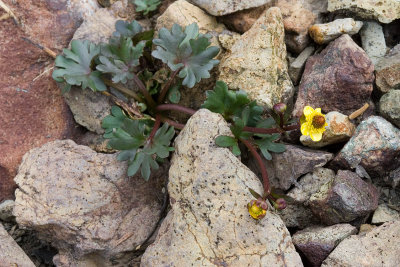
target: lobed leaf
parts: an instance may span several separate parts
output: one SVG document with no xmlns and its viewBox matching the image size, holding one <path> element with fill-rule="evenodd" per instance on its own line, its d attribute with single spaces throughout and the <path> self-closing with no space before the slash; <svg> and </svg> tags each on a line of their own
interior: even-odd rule
<svg viewBox="0 0 400 267">
<path fill-rule="evenodd" d="M 286 149 L 285 145 L 283 144 L 272 142 L 274 141 L 278 139 L 279 139 L 280 135 L 278 134 L 274 134 L 270 135 L 265 135 L 264 139 L 255 140 L 254 143 L 257 144 L 263 155 L 267 160 L 271 160 L 272 156 L 269 152 L 269 151 L 273 152 L 278 153 L 284 152 Z"/>
<path fill-rule="evenodd" d="M 134 3 L 136 6 L 136 11 L 139 12 L 143 12 L 144 15 L 146 15 L 152 11 L 156 10 L 157 8 L 161 3 L 161 1 L 159 0 L 135 0 Z"/>
</svg>

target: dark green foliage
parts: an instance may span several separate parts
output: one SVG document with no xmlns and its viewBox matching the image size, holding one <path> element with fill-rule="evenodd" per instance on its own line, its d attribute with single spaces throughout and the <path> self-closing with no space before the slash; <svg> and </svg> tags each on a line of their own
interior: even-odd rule
<svg viewBox="0 0 400 267">
<path fill-rule="evenodd" d="M 232 153 L 237 156 L 241 154 L 238 144 L 237 139 L 233 137 L 229 136 L 218 136 L 215 140 L 216 144 L 221 147 L 232 147 Z"/>
<path fill-rule="evenodd" d="M 267 160 L 271 160 L 272 158 L 271 153 L 270 155 L 269 151 L 273 152 L 278 153 L 284 152 L 286 149 L 284 144 L 283 144 L 272 142 L 277 140 L 281 137 L 280 136 L 279 134 L 273 134 L 271 135 L 267 135 L 262 139 L 255 140 L 254 143 L 257 144 L 261 151 L 263 155 Z"/>
<path fill-rule="evenodd" d="M 63 50 L 64 55 L 58 55 L 55 61 L 56 70 L 54 70 L 52 75 L 53 79 L 60 83 L 64 82 L 66 83 L 63 92 L 69 91 L 71 85 L 75 85 L 80 86 L 84 89 L 88 87 L 95 91 L 103 91 L 107 89 L 100 77 L 101 73 L 98 71 L 93 71 L 92 66 L 94 59 L 100 54 L 100 47 L 86 40 L 73 40 L 71 43 L 71 50 L 67 49 Z"/>
<path fill-rule="evenodd" d="M 152 52 L 152 56 L 161 60 L 169 66 L 173 72 L 180 69 L 178 76 L 184 79 L 182 84 L 191 88 L 202 79 L 210 77 L 210 70 L 220 61 L 213 59 L 219 53 L 219 48 L 213 46 L 209 47 L 210 43 L 209 38 L 211 37 L 199 33 L 197 24 L 193 23 L 185 28 L 183 32 L 181 25 L 174 24 L 171 31 L 165 28 L 160 29 L 158 39 L 154 39 L 153 42 L 158 47 Z"/>
</svg>

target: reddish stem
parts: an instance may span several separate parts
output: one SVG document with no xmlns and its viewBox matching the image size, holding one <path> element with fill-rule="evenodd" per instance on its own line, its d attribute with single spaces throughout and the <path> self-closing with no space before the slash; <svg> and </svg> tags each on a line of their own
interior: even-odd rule
<svg viewBox="0 0 400 267">
<path fill-rule="evenodd" d="M 186 113 L 192 115 L 197 111 L 180 105 L 174 104 L 160 104 L 162 105 L 158 105 L 156 108 L 157 111 L 161 111 L 172 110 L 181 112 Z"/>
<path fill-rule="evenodd" d="M 159 104 L 163 102 L 167 93 L 170 88 L 172 83 L 176 76 L 182 68 L 178 68 L 180 69 L 175 70 L 172 74 L 167 82 L 163 87 L 160 93 L 160 95 L 157 102 L 159 103 Z"/>
<path fill-rule="evenodd" d="M 249 150 L 252 154 L 254 158 L 255 158 L 261 172 L 262 178 L 263 178 L 264 196 L 268 196 L 271 192 L 268 175 L 265 165 L 261 157 L 258 153 L 256 149 L 252 144 L 252 143 L 246 140 L 242 139 L 240 139 L 240 140 Z"/>
<path fill-rule="evenodd" d="M 162 116 L 161 117 L 161 121 L 165 123 L 167 123 L 177 129 L 181 130 L 183 129 L 185 125 L 177 122 L 166 117 Z"/>
<path fill-rule="evenodd" d="M 289 131 L 297 129 L 299 129 L 300 125 L 298 124 L 295 125 L 285 126 L 284 125 L 283 129 L 277 128 L 270 128 L 270 129 L 251 127 L 246 126 L 242 129 L 245 131 L 255 133 L 263 134 L 282 133 L 282 131 Z"/>
<path fill-rule="evenodd" d="M 152 131 L 151 131 L 149 136 L 147 140 L 148 140 L 148 143 L 151 143 L 152 142 L 155 135 L 161 124 L 161 116 L 162 115 L 158 114 L 156 116 L 154 125 Z"/>
<path fill-rule="evenodd" d="M 147 104 L 151 106 L 151 107 L 155 107 L 156 105 L 155 101 L 153 99 L 143 83 L 135 73 L 131 73 L 133 74 L 133 79 L 136 84 L 137 85 L 144 96 L 147 102 Z"/>
</svg>

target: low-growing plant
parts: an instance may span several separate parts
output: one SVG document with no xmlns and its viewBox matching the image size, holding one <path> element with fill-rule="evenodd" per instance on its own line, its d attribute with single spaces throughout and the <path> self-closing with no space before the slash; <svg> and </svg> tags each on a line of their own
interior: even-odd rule
<svg viewBox="0 0 400 267">
<path fill-rule="evenodd" d="M 157 10 L 158 6 L 162 3 L 161 2 L 160 0 L 134 0 L 133 3 L 135 4 L 137 13 L 138 12 L 142 12 L 144 15 L 148 15 L 151 12 Z"/>
<path fill-rule="evenodd" d="M 153 169 L 158 169 L 161 162 L 174 150 L 171 144 L 177 130 L 181 129 L 185 126 L 168 117 L 167 111 L 177 111 L 193 115 L 195 110 L 179 105 L 180 97 L 180 88 L 184 86 L 191 88 L 202 80 L 210 77 L 210 71 L 220 62 L 215 59 L 220 49 L 210 45 L 210 36 L 199 33 L 198 25 L 194 23 L 183 28 L 175 23 L 171 30 L 164 28 L 160 29 L 158 37 L 153 39 L 154 31 L 144 31 L 137 21 L 130 22 L 118 21 L 114 32 L 108 43 L 95 44 L 89 41 L 73 40 L 70 49 L 64 49 L 64 53 L 56 58 L 53 78 L 58 82 L 65 84 L 63 92 L 69 91 L 72 86 L 78 86 L 102 93 L 111 97 L 117 105 L 112 107 L 111 114 L 103 119 L 102 126 L 105 130 L 104 138 L 109 139 L 109 147 L 119 151 L 118 160 L 128 161 L 128 176 L 133 176 L 140 170 L 141 176 L 147 181 Z M 254 157 L 259 167 L 263 182 L 264 191 L 261 195 L 250 188 L 250 192 L 258 199 L 249 203 L 249 213 L 255 220 L 265 216 L 267 198 L 276 208 L 283 209 L 286 205 L 284 198 L 272 191 L 263 159 L 272 160 L 271 152 L 279 153 L 285 151 L 285 145 L 278 142 L 283 132 L 300 128 L 297 122 L 289 121 L 289 112 L 284 104 L 276 104 L 270 114 L 255 102 L 250 100 L 244 91 L 231 91 L 223 81 L 217 81 L 213 90 L 206 93 L 206 100 L 202 106 L 213 112 L 221 114 L 230 125 L 233 136 L 218 136 L 215 141 L 218 146 L 231 148 L 233 154 L 238 155 L 242 154 L 238 143 L 244 144 Z M 307 123 L 309 132 L 313 124 L 309 122 L 312 117 L 310 115 L 302 120 Z M 111 88 L 117 89 L 120 93 L 115 93 Z M 136 90 L 128 85 L 133 83 Z M 257 151 L 261 151 L 262 157 Z"/>
</svg>

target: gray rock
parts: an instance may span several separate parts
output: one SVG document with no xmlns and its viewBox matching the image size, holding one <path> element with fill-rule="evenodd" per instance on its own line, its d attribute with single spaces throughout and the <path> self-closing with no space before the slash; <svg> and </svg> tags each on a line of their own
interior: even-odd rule
<svg viewBox="0 0 400 267">
<path fill-rule="evenodd" d="M 230 89 L 241 89 L 247 92 L 250 98 L 257 101 L 259 104 L 271 109 L 274 104 L 281 102 L 287 102 L 292 96 L 295 91 L 287 71 L 286 52 L 286 47 L 284 41 L 284 30 L 280 8 L 274 7 L 265 11 L 253 26 L 232 46 L 231 51 L 221 62 L 219 67 L 220 73 L 219 79 L 227 83 Z"/>
<path fill-rule="evenodd" d="M 385 57 L 381 59 L 375 67 L 376 75 L 376 84 L 381 93 L 385 93 L 392 89 L 400 89 L 400 44 L 399 44 L 392 49 Z"/>
<path fill-rule="evenodd" d="M 323 24 L 315 24 L 309 28 L 309 33 L 310 35 L 316 43 L 321 44 L 327 43 L 335 39 L 344 34 L 354 35 L 354 34 L 358 33 L 362 26 L 363 26 L 363 22 L 359 21 L 355 21 L 354 19 L 350 18 L 345 18 L 343 19 L 337 19 L 331 22 Z"/>
<path fill-rule="evenodd" d="M 399 128 L 400 128 L 400 90 L 390 90 L 389 92 L 382 96 L 379 102 L 379 110 L 381 115 L 394 124 Z"/>
<path fill-rule="evenodd" d="M 4 228 L 0 222 L 0 266 L 8 267 L 10 266 L 31 267 L 35 267 L 35 265 L 9 234 L 7 232 Z"/>
<path fill-rule="evenodd" d="M 323 267 L 334 266 L 347 266 L 351 267 L 366 266 L 400 266 L 400 221 L 386 223 L 381 226 L 376 228 L 362 236 L 352 236 L 341 242 L 322 264 Z"/>
<path fill-rule="evenodd" d="M 308 105 L 314 108 L 321 108 L 324 113 L 332 111 L 337 111 L 343 114 L 348 115 L 360 108 L 369 100 L 373 89 L 374 74 L 373 73 L 374 68 L 372 63 L 365 52 L 355 43 L 349 35 L 345 34 L 333 41 L 319 54 L 311 56 L 307 61 L 300 85 L 298 95 L 293 113 L 294 116 L 300 117 L 303 112 L 303 108 Z"/>
<path fill-rule="evenodd" d="M 313 214 L 310 208 L 302 203 L 294 202 L 290 202 L 292 203 L 287 203 L 287 207 L 283 210 L 279 211 L 279 215 L 287 227 L 294 228 L 303 229 L 310 226 L 320 224 L 320 220 Z"/>
<path fill-rule="evenodd" d="M 14 220 L 13 211 L 15 203 L 13 200 L 6 200 L 0 203 L 0 220 L 5 222 L 12 221 Z"/>
<path fill-rule="evenodd" d="M 356 16 L 367 19 L 374 19 L 378 20 L 383 23 L 389 23 L 396 19 L 400 18 L 400 2 L 397 0 L 373 0 L 369 1 L 361 0 L 328 0 L 328 12 L 339 11 L 345 13 L 355 14 Z"/>
<path fill-rule="evenodd" d="M 317 142 L 313 141 L 310 136 L 301 135 L 300 140 L 303 145 L 314 148 L 318 148 L 333 144 L 344 142 L 350 139 L 354 133 L 355 129 L 355 125 L 351 122 L 347 116 L 335 111 L 330 111 L 325 117 L 328 126 L 325 127 L 325 131 L 322 136 L 321 140 Z"/>
<path fill-rule="evenodd" d="M 256 222 L 250 216 L 246 207 L 247 203 L 254 199 L 247 188 L 261 192 L 262 186 L 258 178 L 231 153 L 229 149 L 216 146 L 215 138 L 220 135 L 231 135 L 229 127 L 221 115 L 202 109 L 193 115 L 179 135 L 175 140 L 175 150 L 171 163 L 168 188 L 171 201 L 171 209 L 162 224 L 155 242 L 148 247 L 141 260 L 141 266 L 272 266 L 303 266 L 299 256 L 295 250 L 291 240 L 290 235 L 279 216 L 273 211 L 268 210 L 266 217 Z"/>
<path fill-rule="evenodd" d="M 388 184 L 392 186 L 392 188 L 393 188 L 397 187 L 400 183 L 400 167 L 398 167 L 390 172 L 385 178 L 384 176 L 384 181 Z"/>
<path fill-rule="evenodd" d="M 390 123 L 384 119 L 378 116 L 371 116 L 360 123 L 352 137 L 338 154 L 333 161 L 333 166 L 348 169 L 357 167 L 359 165 L 365 169 L 370 176 L 375 177 L 379 177 L 383 176 L 388 172 L 400 166 L 400 162 L 397 158 L 400 154 L 400 130 L 396 128 Z"/>
<path fill-rule="evenodd" d="M 149 182 L 144 181 L 139 175 L 128 178 L 126 174 L 127 170 L 127 163 L 117 161 L 115 154 L 104 154 L 98 153 L 85 146 L 76 145 L 72 140 L 50 142 L 39 148 L 33 149 L 24 156 L 15 180 L 19 187 L 16 191 L 16 196 L 14 212 L 18 224 L 22 227 L 34 230 L 45 240 L 49 241 L 58 249 L 61 256 L 70 258 L 72 262 L 86 258 L 100 258 L 103 264 L 97 266 L 110 266 L 106 264 L 111 258 L 118 263 L 118 258 L 128 251 L 132 251 L 146 239 L 155 226 L 160 215 L 162 194 L 165 176 L 165 166 L 160 168 L 158 172 L 153 172 Z"/>
<path fill-rule="evenodd" d="M 289 70 L 289 75 L 292 80 L 292 82 L 296 85 L 298 84 L 301 78 L 302 72 L 303 74 L 304 67 L 308 58 L 314 53 L 315 49 L 315 48 L 311 46 L 306 48 L 297 56 L 297 57 L 294 61 L 290 63 Z"/>
<path fill-rule="evenodd" d="M 373 21 L 364 22 L 364 25 L 360 32 L 361 39 L 362 43 L 362 47 L 369 57 L 375 66 L 379 61 L 386 53 L 387 48 L 384 35 L 382 26 L 378 23 Z"/>
<path fill-rule="evenodd" d="M 296 146 L 290 145 L 286 145 L 286 151 L 282 153 L 272 153 L 272 159 L 271 161 L 264 159 L 264 162 L 267 168 L 269 179 L 272 187 L 287 190 L 293 185 L 300 176 L 313 171 L 317 168 L 323 166 L 334 157 L 332 154 L 327 152 L 311 150 L 312 149 L 306 149 Z M 256 161 L 251 157 L 250 164 L 250 168 L 257 173 L 260 174 Z"/>
<path fill-rule="evenodd" d="M 314 214 L 319 217 L 324 224 L 331 225 L 344 222 L 350 222 L 359 218 L 366 216 L 377 208 L 379 195 L 377 189 L 371 184 L 364 182 L 357 174 L 350 171 L 345 171 L 339 170 L 334 180 L 323 185 L 317 193 L 313 194 L 310 198 L 310 205 Z"/>
<path fill-rule="evenodd" d="M 323 261 L 336 246 L 343 240 L 349 236 L 357 233 L 357 228 L 348 224 L 338 224 L 326 227 L 318 226 L 313 226 L 297 232 L 293 236 L 293 242 L 298 249 L 303 252 L 303 253 L 310 262 L 312 266 L 320 266 Z"/>
<path fill-rule="evenodd" d="M 272 0 L 254 0 L 250 1 L 246 0 L 188 0 L 196 5 L 205 10 L 210 14 L 216 16 L 220 16 L 232 13 L 238 11 L 255 7 L 261 6 L 270 2 Z"/>
<path fill-rule="evenodd" d="M 382 204 L 378 206 L 378 207 L 375 211 L 372 218 L 372 224 L 381 224 L 386 222 L 395 221 L 400 221 L 400 213 L 397 211 L 388 207 L 386 204 Z"/>
</svg>

